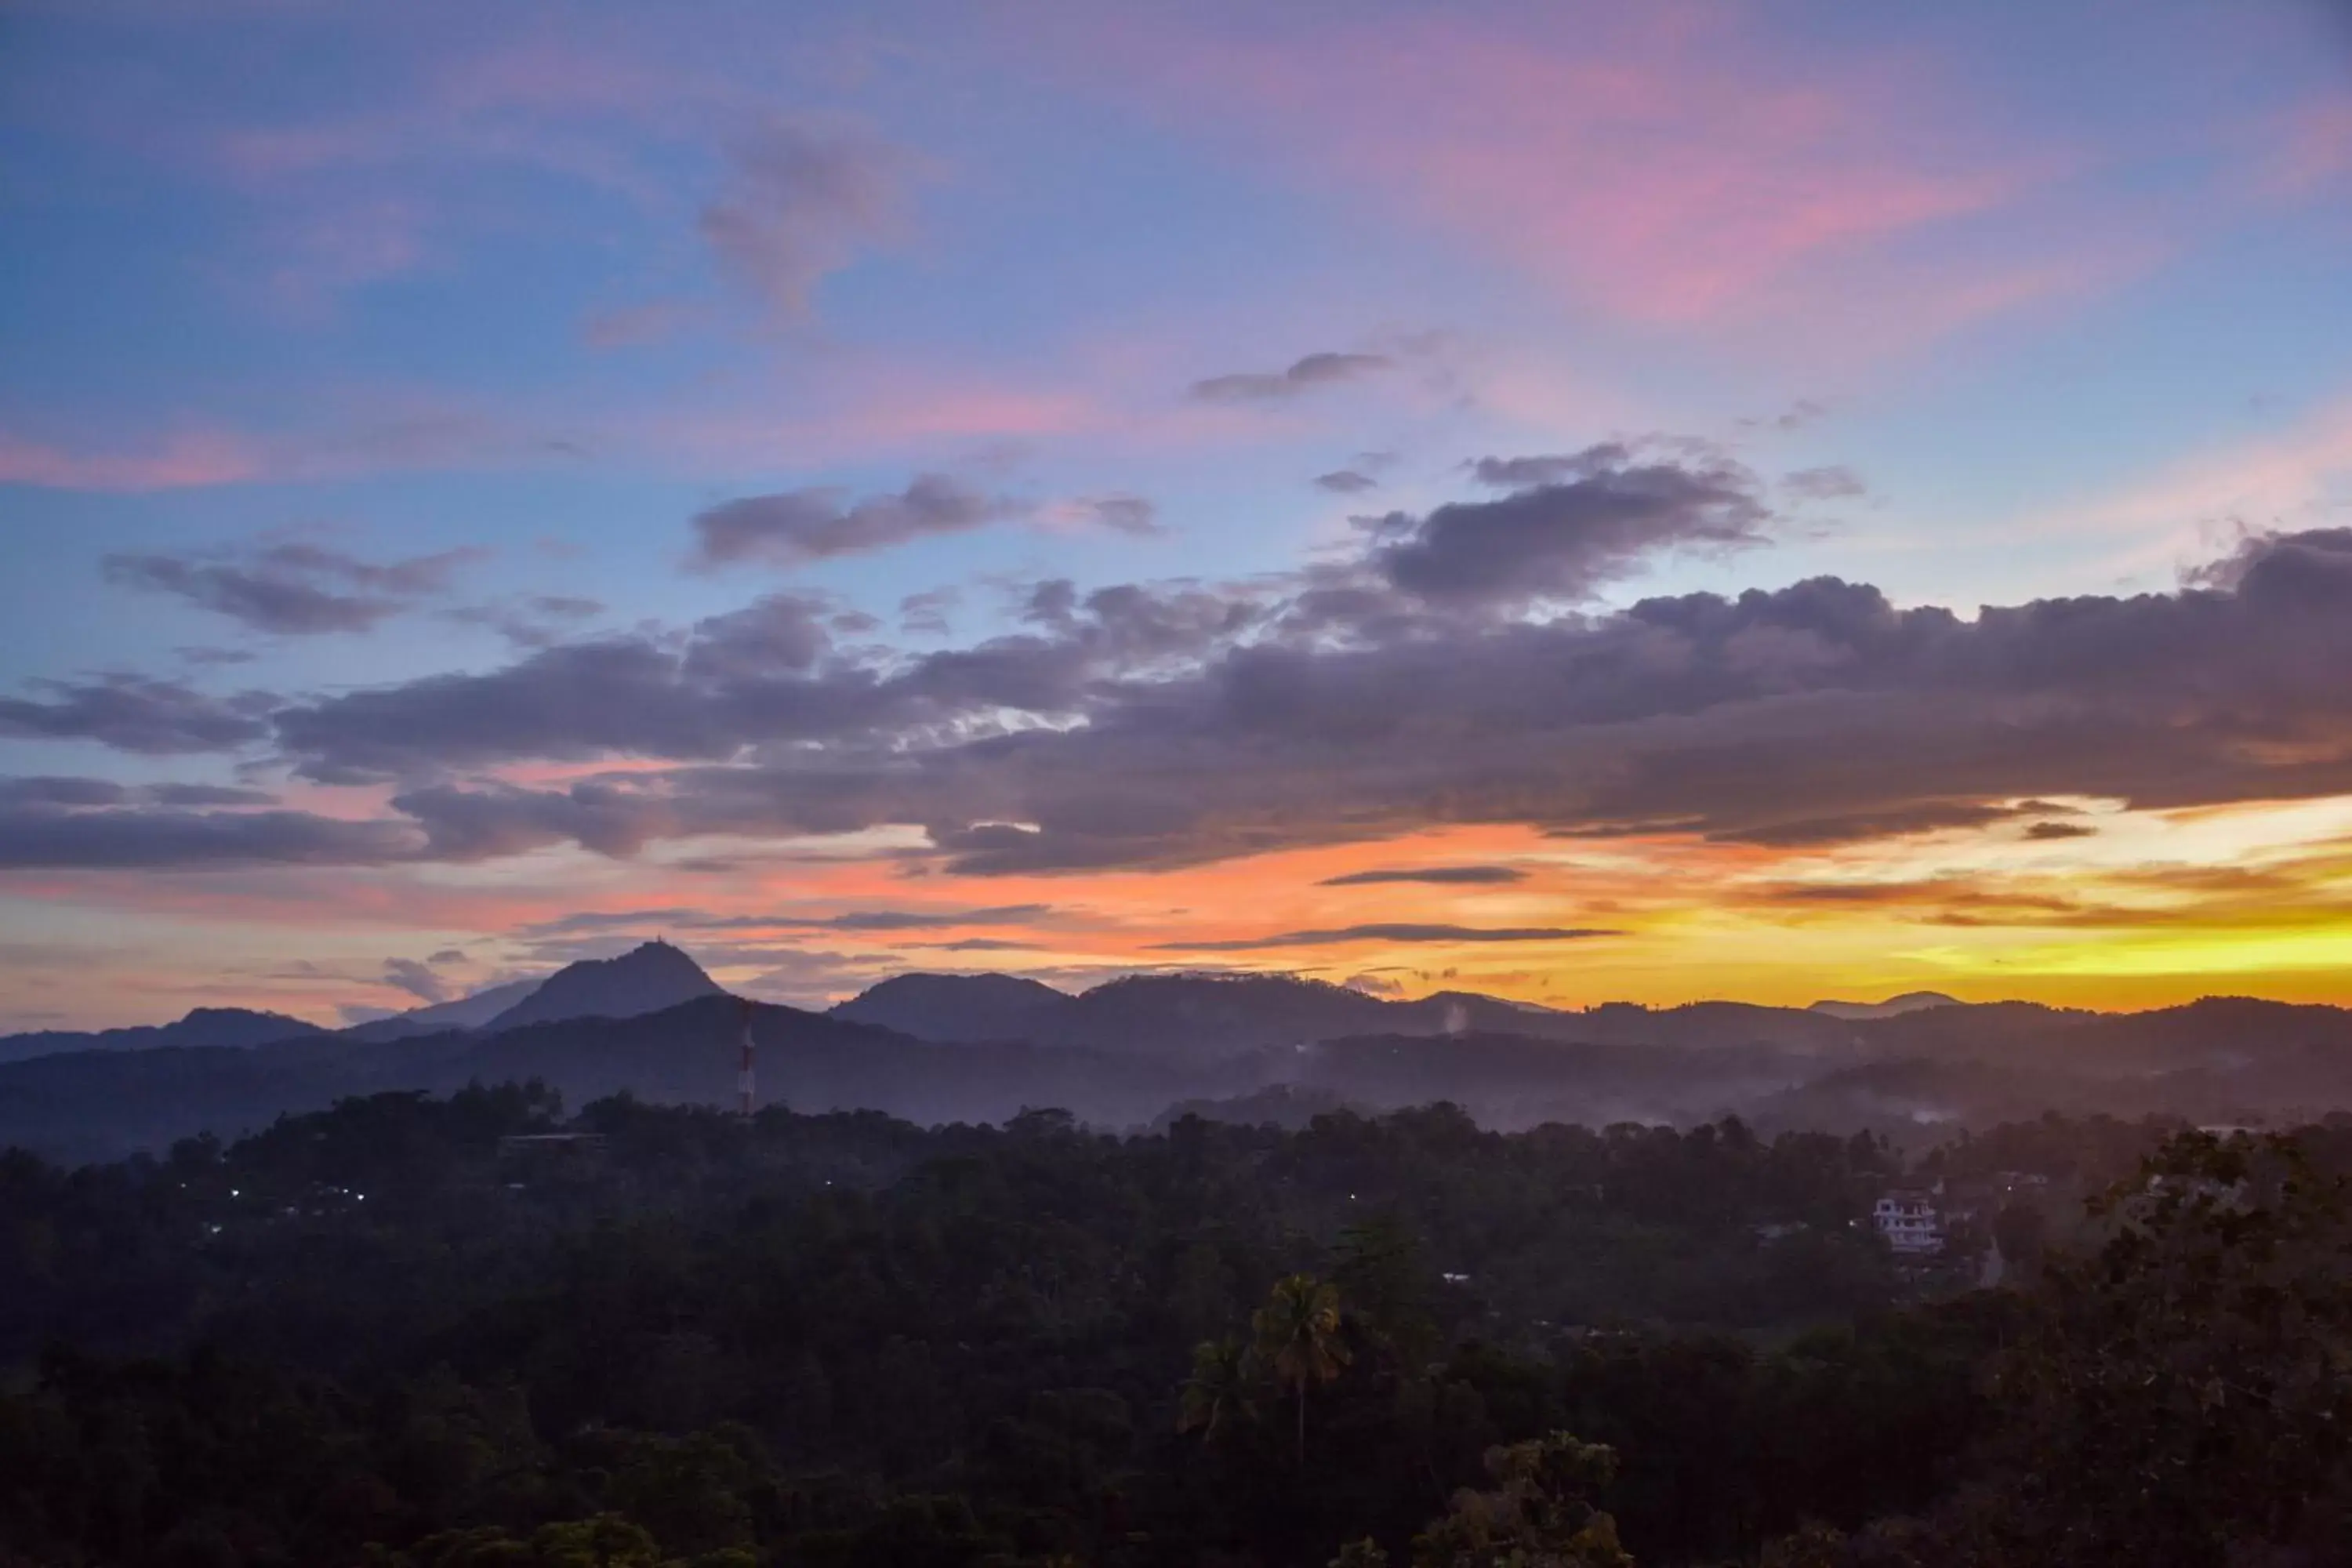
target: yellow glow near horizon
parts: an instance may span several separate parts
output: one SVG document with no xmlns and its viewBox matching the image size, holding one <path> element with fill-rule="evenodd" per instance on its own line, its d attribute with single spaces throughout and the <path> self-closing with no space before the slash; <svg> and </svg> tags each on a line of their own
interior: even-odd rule
<svg viewBox="0 0 2352 1568">
<path fill-rule="evenodd" d="M 516 933 L 585 911 L 617 917 L 583 936 L 615 943 L 664 931 L 732 985 L 807 1000 L 843 995 L 905 969 L 1001 970 L 1078 987 L 1134 969 L 1207 968 L 1294 973 L 1412 995 L 1461 987 L 1557 1006 L 1732 999 L 1788 1005 L 1934 988 L 1974 1001 L 2016 998 L 2107 1009 L 2174 1005 L 2218 987 L 2292 1000 L 2352 1003 L 2352 796 L 2167 813 L 2082 800 L 2052 819 L 2092 831 L 2034 839 L 2025 820 L 1825 847 L 1769 847 L 1683 837 L 1579 841 L 1511 825 L 1448 827 L 1177 868 L 970 879 L 919 872 L 924 843 L 906 831 L 778 844 L 692 840 L 629 862 L 551 848 L 488 868 L 426 867 L 247 879 L 45 875 L 58 942 L 35 967 L 117 969 L 110 1023 L 151 1020 L 165 994 L 328 1017 L 345 1001 L 403 1005 L 383 979 L 382 954 L 464 945 L 467 959 L 445 975 L 460 989 L 588 950 L 519 941 Z M 1476 941 L 1426 930 L 1409 942 L 1360 928 L 1601 928 L 1622 934 L 1580 940 Z M 1503 867 L 1516 880 L 1349 882 L 1353 874 L 1465 866 Z M 942 923 L 891 930 L 823 923 L 834 915 L 881 910 L 926 911 Z M 325 961 L 305 970 L 265 962 L 290 927 Z M 27 969 L 14 989 L 33 1008 L 56 993 Z M 124 928 L 144 934 L 137 963 L 114 961 Z M 1221 948 L 1310 931 L 1356 936 Z M 700 911 L 724 923 L 697 926 L 669 910 Z"/>
</svg>

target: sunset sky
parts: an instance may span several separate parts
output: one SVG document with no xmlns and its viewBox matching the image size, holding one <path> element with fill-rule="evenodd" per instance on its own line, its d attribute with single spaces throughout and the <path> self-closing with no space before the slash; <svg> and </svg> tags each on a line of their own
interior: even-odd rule
<svg viewBox="0 0 2352 1568">
<path fill-rule="evenodd" d="M 0 24 L 0 1029 L 116 1026 L 236 1003 L 335 1023 L 669 936 L 748 994 L 822 1004 L 902 969 L 1005 970 L 1073 986 L 1145 968 L 1283 970 L 1406 995 L 1457 985 L 1560 1005 L 1945 993 L 2130 1008 L 2223 992 L 2352 1004 L 2352 12 L 2317 0 L 2063 5 L 697 4 L 671 6 L 25 0 Z"/>
</svg>

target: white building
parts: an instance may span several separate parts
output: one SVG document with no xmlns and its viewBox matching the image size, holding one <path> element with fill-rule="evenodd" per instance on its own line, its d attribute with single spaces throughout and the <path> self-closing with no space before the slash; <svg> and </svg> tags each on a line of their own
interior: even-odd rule
<svg viewBox="0 0 2352 1568">
<path fill-rule="evenodd" d="M 1940 1252 L 1945 1240 L 1940 1215 L 1930 1193 L 1916 1190 L 1895 1190 L 1878 1199 L 1873 1210 L 1873 1220 L 1876 1229 L 1897 1255 L 1916 1256 Z"/>
</svg>

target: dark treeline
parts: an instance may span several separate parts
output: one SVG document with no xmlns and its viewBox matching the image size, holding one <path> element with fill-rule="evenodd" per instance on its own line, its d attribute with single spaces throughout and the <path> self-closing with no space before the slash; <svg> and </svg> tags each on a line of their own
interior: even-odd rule
<svg viewBox="0 0 2352 1568">
<path fill-rule="evenodd" d="M 926 1131 L 875 1113 L 724 1115 L 604 1100 L 567 1121 L 545 1090 L 514 1087 L 354 1100 L 239 1142 L 72 1171 L 0 1155 L 0 1563 L 55 1564 L 820 1564 L 1494 1563 L 2217 1563 L 2260 1542 L 2328 1554 L 2344 1498 L 2346 1246 L 2334 1176 L 2352 1145 L 2342 1129 L 2231 1145 L 2153 1124 L 2046 1120 L 1950 1146 L 1908 1173 L 1878 1141 L 1714 1126 L 1486 1132 L 1452 1107 L 1319 1119 L 1297 1132 L 1182 1120 L 1161 1137 L 1097 1137 L 1057 1112 Z M 1891 1181 L 2007 1171 L 2100 1186 L 2153 1154 L 2158 1174 L 2075 1233 L 2061 1223 L 2027 1287 L 1970 1292 L 1890 1258 L 1863 1216 Z"/>
</svg>

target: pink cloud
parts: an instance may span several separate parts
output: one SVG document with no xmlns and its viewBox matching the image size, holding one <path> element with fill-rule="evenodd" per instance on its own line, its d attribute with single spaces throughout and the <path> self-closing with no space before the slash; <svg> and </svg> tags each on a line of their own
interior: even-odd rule
<svg viewBox="0 0 2352 1568">
<path fill-rule="evenodd" d="M 2338 521 L 2352 500 L 2352 394 L 2322 404 L 2285 427 L 2193 453 L 2115 489 L 2029 515 L 2003 531 L 2021 540 L 2083 534 L 2116 540 L 2123 546 L 2112 564 L 2128 570 L 2149 572 L 2193 560 L 2208 560 L 2249 532 L 2329 526 Z"/>
<path fill-rule="evenodd" d="M 597 312 L 581 323 L 582 341 L 591 348 L 604 350 L 639 346 L 657 342 L 673 336 L 694 317 L 694 308 L 674 300 L 658 300 Z"/>
<path fill-rule="evenodd" d="M 0 431 L 0 482 L 79 490 L 143 492 L 236 483 L 259 477 L 264 466 L 258 454 L 240 437 L 217 431 L 190 431 L 168 437 L 160 446 L 143 452 L 77 452 L 23 439 Z"/>
<path fill-rule="evenodd" d="M 656 448 L 666 447 L 692 461 L 753 465 L 806 462 L 827 455 L 869 457 L 939 440 L 1004 440 L 1068 435 L 1101 425 L 1097 412 L 1082 398 L 1044 391 L 974 387 L 938 389 L 900 401 L 877 399 L 819 415 L 765 414 L 730 410 L 663 420 L 643 434 Z"/>
<path fill-rule="evenodd" d="M 309 388 L 299 394 L 307 416 L 299 426 L 254 434 L 209 426 L 178 430 L 153 440 L 118 437 L 110 447 L 64 445 L 0 430 L 0 482 L 90 491 L 133 492 L 336 478 L 369 473 L 486 469 L 579 460 L 550 433 L 445 397 L 397 390 Z"/>
<path fill-rule="evenodd" d="M 277 226 L 269 247 L 273 262 L 260 280 L 269 300 L 278 309 L 301 317 L 320 312 L 344 292 L 405 275 L 425 263 L 428 256 L 425 217 L 418 206 L 402 200 L 386 199 L 316 208 Z"/>
<path fill-rule="evenodd" d="M 308 120 L 195 128 L 177 133 L 165 156 L 190 157 L 256 204 L 266 261 L 247 270 L 271 304 L 298 315 L 316 315 L 349 290 L 414 272 L 460 237 L 458 181 L 478 171 L 522 169 L 609 194 L 663 221 L 679 220 L 680 194 L 654 159 L 663 138 L 699 142 L 716 108 L 737 101 L 725 83 L 660 66 L 648 53 L 525 37 L 435 61 L 398 93 Z"/>
<path fill-rule="evenodd" d="M 640 39 L 595 51 L 575 43 L 525 37 L 436 62 L 385 109 L 360 108 L 310 121 L 224 129 L 209 145 L 216 165 L 234 179 L 254 184 L 374 167 L 423 164 L 455 159 L 525 163 L 653 195 L 633 165 L 614 155 L 593 133 L 618 128 L 686 133 L 702 128 L 716 108 L 740 108 L 740 95 L 717 78 L 674 69 L 651 58 Z"/>
<path fill-rule="evenodd" d="M 501 470 L 597 462 L 635 469 L 731 475 L 808 463 L 934 450 L 940 443 L 1027 442 L 1078 435 L 1153 439 L 1148 417 L 1076 383 L 1013 382 L 971 369 L 872 362 L 837 369 L 820 395 L 761 384 L 696 405 L 556 410 L 527 423 L 437 395 L 379 389 L 312 389 L 304 426 L 257 437 L 214 427 L 181 431 L 147 445 L 99 448 L 64 446 L 0 429 L 0 482 L 100 492 L 138 492 L 394 472 Z"/>
<path fill-rule="evenodd" d="M 2287 197 L 2307 195 L 2352 175 L 2352 99 L 2338 99 L 2310 105 L 2284 118 L 2272 158 L 2265 189 L 2275 195 Z"/>
<path fill-rule="evenodd" d="M 1249 154 L 1319 184 L 1335 180 L 1414 222 L 1461 236 L 1578 302 L 1661 326 L 1743 324 L 1780 315 L 1797 295 L 1818 315 L 1852 295 L 1856 264 L 1896 256 L 1954 226 L 1989 218 L 2049 188 L 2069 161 L 1954 125 L 1939 84 L 1906 58 L 1782 55 L 1758 43 L 1721 11 L 1645 5 L 1608 13 L 1555 11 L 1557 30 L 1512 32 L 1438 14 L 1302 34 L 1254 26 L 1248 36 L 1107 24 L 1086 34 L 1081 51 L 1095 81 L 1113 81 L 1198 134 L 1245 136 Z M 2056 258 L 2010 258 L 2009 275 L 2063 267 Z M 1906 274 L 1893 268 L 1868 281 L 1899 288 Z"/>
</svg>

